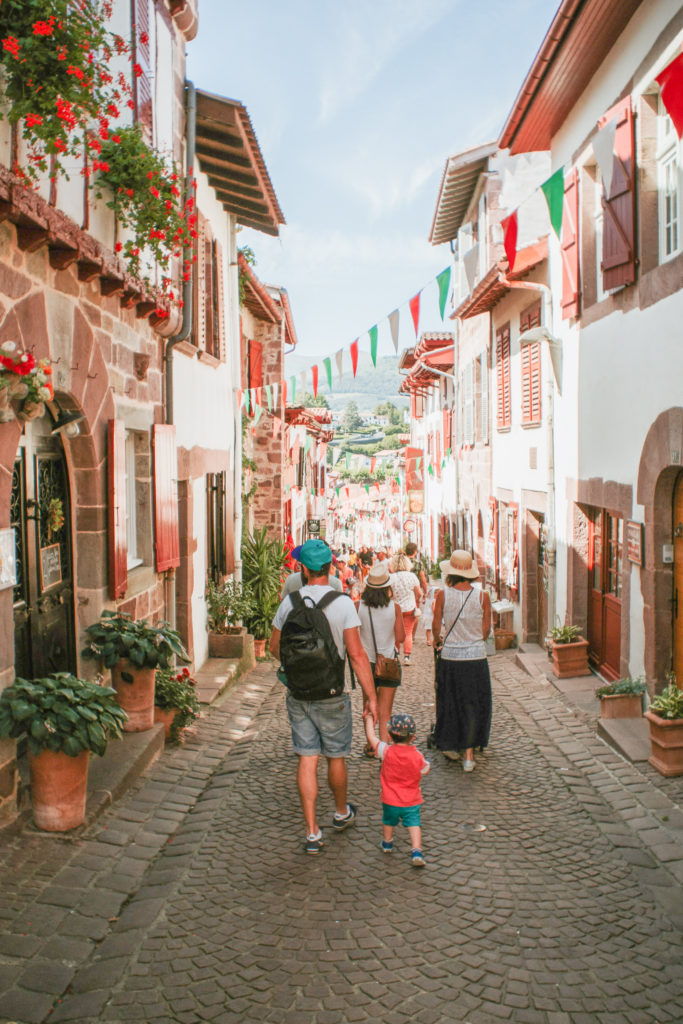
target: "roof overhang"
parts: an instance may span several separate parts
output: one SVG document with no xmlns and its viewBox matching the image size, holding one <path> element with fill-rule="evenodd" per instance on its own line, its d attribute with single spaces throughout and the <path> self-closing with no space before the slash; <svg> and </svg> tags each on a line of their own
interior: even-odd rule
<svg viewBox="0 0 683 1024">
<path fill-rule="evenodd" d="M 448 158 L 443 174 L 429 238 L 430 244 L 437 245 L 455 238 L 469 207 L 481 174 L 486 170 L 488 159 L 495 154 L 498 148 L 497 142 L 489 142 Z"/>
<path fill-rule="evenodd" d="M 206 173 L 210 184 L 226 211 L 235 216 L 239 224 L 276 236 L 279 234 L 279 226 L 285 222 L 246 108 L 240 102 L 197 90 L 197 104 L 196 151 L 201 170 Z"/>
<path fill-rule="evenodd" d="M 267 289 L 258 278 L 245 258 L 242 253 L 238 253 L 238 267 L 244 281 L 244 306 L 258 319 L 273 323 L 281 323 L 282 316 L 280 311 L 271 297 Z"/>
<path fill-rule="evenodd" d="M 500 260 L 493 266 L 470 294 L 451 315 L 451 319 L 467 319 L 490 311 L 510 290 L 508 279 L 512 281 L 520 279 L 533 268 L 548 258 L 548 246 L 547 237 L 519 251 L 516 257 L 513 271 L 509 272 L 507 259 Z"/>
<path fill-rule="evenodd" d="M 504 126 L 499 143 L 501 149 L 509 148 L 512 154 L 549 150 L 553 138 L 643 0 L 563 0 L 526 77 Z"/>
</svg>

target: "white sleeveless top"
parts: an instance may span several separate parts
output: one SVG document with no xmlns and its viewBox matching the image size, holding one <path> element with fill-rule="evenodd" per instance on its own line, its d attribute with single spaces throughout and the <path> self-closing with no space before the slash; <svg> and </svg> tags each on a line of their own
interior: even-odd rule
<svg viewBox="0 0 683 1024">
<path fill-rule="evenodd" d="M 377 652 L 389 658 L 393 657 L 395 648 L 395 615 L 394 600 L 390 602 L 389 606 L 382 608 L 370 608 L 361 600 L 358 609 L 358 614 L 361 622 L 360 631 L 360 639 L 371 663 L 375 663 L 375 651 L 369 617 L 372 612 L 372 622 L 377 643 Z"/>
<path fill-rule="evenodd" d="M 465 606 L 443 647 L 441 657 L 447 660 L 469 660 L 482 659 L 486 657 L 485 643 L 482 637 L 483 607 L 483 591 L 477 587 L 465 592 L 448 586 L 444 586 L 443 635 L 445 638 L 461 609 Z"/>
</svg>

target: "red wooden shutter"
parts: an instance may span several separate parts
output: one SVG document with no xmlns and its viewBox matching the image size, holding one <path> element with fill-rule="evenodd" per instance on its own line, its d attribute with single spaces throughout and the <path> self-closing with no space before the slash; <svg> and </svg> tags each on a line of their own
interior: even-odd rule
<svg viewBox="0 0 683 1024">
<path fill-rule="evenodd" d="M 175 426 L 155 424 L 153 428 L 155 537 L 156 572 L 162 572 L 179 566 L 179 524 L 177 490 L 177 459 Z"/>
<path fill-rule="evenodd" d="M 521 347 L 522 405 L 522 424 L 531 424 L 540 423 L 541 419 L 541 347 L 539 342 Z M 535 303 L 520 315 L 520 334 L 532 328 L 540 325 L 541 315 L 540 301 Z"/>
<path fill-rule="evenodd" d="M 124 423 L 119 420 L 109 420 L 108 425 L 108 543 L 109 593 L 111 598 L 115 600 L 124 596 L 127 588 L 127 544 L 126 521 L 126 444 Z"/>
<path fill-rule="evenodd" d="M 227 354 L 225 320 L 225 292 L 223 272 L 224 270 L 222 248 L 218 240 L 214 240 L 214 257 L 213 261 L 215 270 L 215 303 L 216 313 L 215 322 L 217 342 L 215 356 L 225 362 Z"/>
<path fill-rule="evenodd" d="M 604 291 L 634 283 L 636 275 L 635 233 L 635 190 L 634 129 L 630 96 L 609 110 L 600 120 L 599 128 L 614 118 L 617 122 L 614 145 L 613 177 L 609 196 L 603 194 L 603 235 L 602 258 L 603 285 Z"/>
<path fill-rule="evenodd" d="M 148 0 L 131 0 L 132 11 L 133 63 L 141 69 L 141 74 L 133 74 L 133 98 L 135 105 L 134 116 L 142 127 L 144 140 L 151 145 L 153 141 L 153 113 L 151 79 L 150 46 L 149 36 L 150 26 Z"/>
<path fill-rule="evenodd" d="M 206 264 L 204 256 L 205 250 L 206 220 L 198 210 L 196 227 L 197 237 L 194 241 L 194 251 L 195 261 L 193 279 L 193 344 L 202 351 L 206 348 L 206 306 L 205 302 L 206 288 Z"/>
<path fill-rule="evenodd" d="M 410 415 L 412 420 L 415 420 L 417 417 L 417 404 L 415 392 L 411 392 L 410 397 Z"/>
<path fill-rule="evenodd" d="M 507 324 L 496 331 L 496 358 L 497 380 L 497 425 L 500 430 L 509 427 L 511 423 L 510 367 L 510 325 Z"/>
<path fill-rule="evenodd" d="M 561 305 L 563 318 L 577 317 L 579 312 L 579 255 L 578 222 L 579 209 L 578 196 L 578 170 L 574 169 L 570 174 L 565 177 L 563 215 L 561 234 L 562 279 L 562 292 Z"/>
</svg>

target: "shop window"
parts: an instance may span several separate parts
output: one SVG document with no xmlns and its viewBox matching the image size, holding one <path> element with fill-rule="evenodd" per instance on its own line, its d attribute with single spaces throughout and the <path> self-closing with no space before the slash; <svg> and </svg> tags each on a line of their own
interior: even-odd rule
<svg viewBox="0 0 683 1024">
<path fill-rule="evenodd" d="M 657 122 L 657 177 L 658 199 L 659 247 L 660 262 L 664 262 L 678 253 L 681 248 L 681 234 L 680 217 L 682 189 L 682 171 L 680 155 L 680 143 L 672 121 L 665 109 L 660 97 Z"/>
<path fill-rule="evenodd" d="M 206 474 L 207 517 L 207 573 L 209 578 L 217 582 L 227 574 L 226 544 L 226 471 L 217 473 Z"/>
</svg>

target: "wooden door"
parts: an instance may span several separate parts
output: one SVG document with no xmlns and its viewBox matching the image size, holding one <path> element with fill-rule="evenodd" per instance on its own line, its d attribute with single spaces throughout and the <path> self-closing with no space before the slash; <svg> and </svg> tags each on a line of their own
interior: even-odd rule
<svg viewBox="0 0 683 1024">
<path fill-rule="evenodd" d="M 683 473 L 679 473 L 674 489 L 673 518 L 674 556 L 673 587 L 673 669 L 679 688 L 683 688 Z"/>
<path fill-rule="evenodd" d="M 592 662 L 601 674 L 610 679 L 618 678 L 620 674 L 623 538 L 623 520 L 603 510 L 594 510 L 590 516 L 589 549 L 589 582 L 588 627 L 589 655 Z"/>
<path fill-rule="evenodd" d="M 17 560 L 17 584 L 14 590 L 15 668 L 16 676 L 35 678 L 57 671 L 76 671 L 72 568 L 71 519 L 67 469 L 60 438 L 51 434 L 41 419 L 26 425 L 14 469 L 11 508 L 11 525 L 15 529 Z"/>
<path fill-rule="evenodd" d="M 547 531 L 543 514 L 533 514 L 538 522 L 538 534 L 536 576 L 537 608 L 537 627 L 538 643 L 542 645 L 548 631 L 548 594 Z"/>
</svg>

